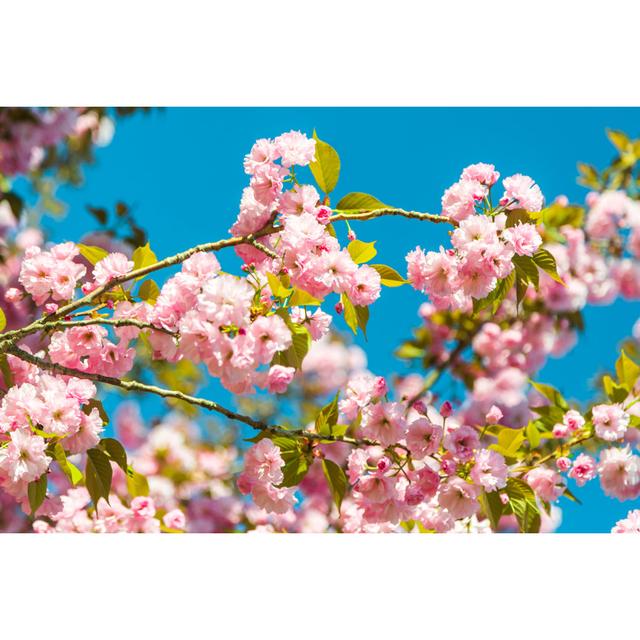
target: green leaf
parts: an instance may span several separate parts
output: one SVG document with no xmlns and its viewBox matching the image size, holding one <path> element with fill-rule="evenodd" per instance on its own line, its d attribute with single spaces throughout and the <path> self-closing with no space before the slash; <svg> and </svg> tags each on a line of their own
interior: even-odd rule
<svg viewBox="0 0 640 640">
<path fill-rule="evenodd" d="M 354 305 L 352 303 L 346 294 L 341 294 L 341 301 L 344 307 L 343 314 L 347 326 L 351 329 L 354 334 L 357 334 L 358 324 L 358 320 Z"/>
<path fill-rule="evenodd" d="M 0 332 L 4 331 L 6 327 L 7 323 L 6 316 L 2 308 L 0 308 Z"/>
<path fill-rule="evenodd" d="M 381 278 L 381 284 L 388 287 L 399 287 L 409 282 L 405 279 L 393 268 L 383 264 L 371 264 L 370 266 L 378 272 Z"/>
<path fill-rule="evenodd" d="M 312 296 L 312 295 L 301 289 L 295 288 L 288 302 L 289 306 L 317 306 L 321 304 L 321 301 Z"/>
<path fill-rule="evenodd" d="M 337 422 L 339 413 L 338 404 L 339 393 L 337 392 L 332 401 L 323 407 L 316 418 L 315 422 L 316 432 L 322 435 L 333 435 L 333 428 Z"/>
<path fill-rule="evenodd" d="M 498 529 L 500 519 L 503 512 L 504 506 L 501 500 L 499 491 L 495 491 L 489 492 L 483 491 L 480 497 L 480 501 L 483 509 L 491 525 L 492 529 L 495 533 Z"/>
<path fill-rule="evenodd" d="M 101 401 L 96 399 L 91 399 L 82 407 L 84 414 L 90 415 L 94 408 L 98 410 L 101 419 L 104 427 L 109 423 L 109 417 Z"/>
<path fill-rule="evenodd" d="M 568 487 L 565 487 L 562 495 L 564 496 L 571 501 L 576 503 L 582 506 L 582 502 L 570 491 Z"/>
<path fill-rule="evenodd" d="M 127 485 L 127 489 L 131 497 L 145 496 L 149 496 L 149 485 L 146 477 L 138 472 L 134 471 L 132 467 L 128 467 L 126 481 Z"/>
<path fill-rule="evenodd" d="M 309 165 L 311 171 L 317 183 L 322 191 L 327 194 L 331 193 L 335 188 L 339 179 L 340 169 L 340 159 L 338 154 L 332 146 L 318 138 L 314 129 L 313 137 L 316 141 L 315 156 L 316 160 Z"/>
<path fill-rule="evenodd" d="M 527 438 L 529 442 L 531 448 L 534 449 L 538 447 L 540 443 L 540 433 L 536 424 L 534 421 L 530 421 L 527 425 L 525 430 Z"/>
<path fill-rule="evenodd" d="M 509 210 L 506 214 L 507 218 L 505 226 L 508 228 L 515 226 L 520 223 L 531 223 L 531 216 L 529 212 L 524 209 L 520 208 Z"/>
<path fill-rule="evenodd" d="M 279 278 L 273 274 L 267 272 L 266 277 L 273 296 L 279 298 L 284 299 L 293 293 L 293 289 L 284 286 Z"/>
<path fill-rule="evenodd" d="M 540 513 L 533 490 L 529 486 L 526 482 L 517 478 L 507 478 L 506 492 L 509 499 L 509 503 L 519 525 L 520 531 L 524 533 L 536 533 L 539 531 L 541 522 Z"/>
<path fill-rule="evenodd" d="M 280 437 L 272 437 L 272 441 L 280 450 L 281 456 L 285 464 L 282 469 L 283 475 L 283 479 L 278 487 L 288 487 L 297 486 L 305 476 L 309 468 L 309 461 L 304 453 L 300 450 L 300 443 L 296 438 Z"/>
<path fill-rule="evenodd" d="M 156 282 L 152 279 L 148 279 L 143 282 L 140 287 L 138 291 L 138 295 L 140 299 L 154 306 L 160 294 L 160 289 Z"/>
<path fill-rule="evenodd" d="M 408 359 L 423 358 L 426 354 L 425 349 L 417 346 L 408 342 L 401 345 L 395 352 L 395 356 L 402 359 Z"/>
<path fill-rule="evenodd" d="M 618 382 L 622 385 L 626 386 L 629 391 L 632 390 L 640 374 L 640 367 L 630 358 L 627 355 L 623 349 L 620 356 L 617 361 L 615 367 L 618 378 Z"/>
<path fill-rule="evenodd" d="M 497 285 L 493 292 L 490 295 L 494 315 L 513 286 L 516 276 L 514 268 L 504 279 L 498 281 Z"/>
<path fill-rule="evenodd" d="M 280 309 L 275 312 L 285 321 L 292 334 L 292 344 L 287 350 L 276 353 L 271 364 L 279 364 L 285 366 L 290 366 L 300 370 L 303 361 L 311 345 L 311 336 L 308 330 L 305 326 L 294 323 L 285 309 Z"/>
<path fill-rule="evenodd" d="M 538 270 L 536 265 L 531 257 L 525 256 L 514 255 L 511 261 L 515 264 L 517 273 L 522 279 L 525 279 L 537 289 L 539 281 Z"/>
<path fill-rule="evenodd" d="M 325 458 L 322 462 L 323 471 L 328 483 L 334 502 L 337 507 L 339 513 L 340 511 L 342 502 L 346 492 L 347 486 L 347 478 L 342 468 L 332 461 Z"/>
<path fill-rule="evenodd" d="M 61 443 L 57 441 L 52 450 L 53 459 L 54 458 L 63 472 L 67 477 L 74 487 L 83 479 L 83 474 L 74 464 L 68 461 L 63 447 Z"/>
<path fill-rule="evenodd" d="M 557 266 L 555 258 L 549 251 L 541 247 L 532 257 L 534 263 L 556 281 L 564 285 L 564 282 L 557 273 Z"/>
<path fill-rule="evenodd" d="M 603 377 L 603 386 L 609 400 L 615 403 L 621 403 L 629 396 L 629 390 L 625 386 L 617 384 L 610 376 L 607 375 Z"/>
<path fill-rule="evenodd" d="M 527 278 L 522 276 L 522 274 L 516 271 L 516 296 L 517 306 L 519 306 L 524 299 L 525 296 L 528 289 L 529 283 Z"/>
<path fill-rule="evenodd" d="M 623 131 L 612 130 L 608 129 L 606 132 L 607 136 L 611 142 L 616 148 L 619 152 L 623 153 L 628 150 L 631 146 L 631 141 L 627 135 Z"/>
<path fill-rule="evenodd" d="M 87 451 L 87 459 L 85 473 L 85 477 L 86 487 L 93 502 L 97 509 L 99 499 L 104 498 L 108 503 L 112 477 L 112 468 L 108 457 L 99 449 L 94 448 Z"/>
<path fill-rule="evenodd" d="M 578 163 L 577 166 L 580 176 L 578 180 L 579 183 L 590 188 L 599 189 L 600 185 L 599 177 L 597 169 L 592 165 L 584 163 Z"/>
<path fill-rule="evenodd" d="M 570 408 L 567 402 L 559 391 L 552 386 L 530 380 L 531 385 L 542 395 L 550 401 L 552 405 L 561 408 L 565 413 Z"/>
<path fill-rule="evenodd" d="M 347 211 L 370 211 L 378 209 L 386 208 L 387 206 L 375 197 L 365 193 L 359 192 L 353 192 L 346 195 L 340 200 L 336 206 L 336 210 Z"/>
<path fill-rule="evenodd" d="M 4 353 L 0 355 L 0 370 L 2 374 L 4 382 L 7 388 L 8 389 L 14 385 L 14 381 L 12 372 L 7 359 L 7 355 Z"/>
<path fill-rule="evenodd" d="M 375 241 L 368 243 L 356 239 L 350 242 L 347 248 L 352 260 L 357 264 L 365 263 L 372 259 L 377 255 L 377 251 L 375 248 Z"/>
<path fill-rule="evenodd" d="M 132 259 L 134 263 L 134 270 L 150 266 L 158 262 L 156 254 L 152 251 L 148 242 L 144 246 L 136 248 L 132 255 Z"/>
<path fill-rule="evenodd" d="M 85 244 L 76 244 L 82 256 L 92 264 L 94 265 L 107 256 L 108 252 L 100 247 L 84 245 Z"/>
<path fill-rule="evenodd" d="M 42 504 L 46 496 L 47 488 L 47 475 L 45 472 L 36 480 L 29 483 L 28 488 L 28 498 L 32 516 L 35 516 L 35 514 Z"/>
<path fill-rule="evenodd" d="M 128 468 L 127 455 L 125 450 L 121 443 L 117 440 L 112 438 L 104 438 L 100 440 L 99 446 L 108 453 L 111 459 L 118 464 L 122 470 L 126 473 Z"/>
</svg>

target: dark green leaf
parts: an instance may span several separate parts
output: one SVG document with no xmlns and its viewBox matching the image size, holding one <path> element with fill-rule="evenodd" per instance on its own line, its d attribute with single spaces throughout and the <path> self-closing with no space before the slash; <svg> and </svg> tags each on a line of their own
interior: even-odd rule
<svg viewBox="0 0 640 640">
<path fill-rule="evenodd" d="M 35 516 L 35 514 L 42 504 L 46 496 L 47 488 L 47 475 L 45 472 L 36 480 L 29 483 L 28 488 L 28 498 L 32 516 Z"/>
<path fill-rule="evenodd" d="M 541 522 L 540 513 L 533 490 L 529 486 L 525 481 L 513 477 L 507 479 L 506 493 L 509 499 L 509 503 L 519 525 L 520 531 L 524 533 L 536 533 L 539 531 Z"/>
<path fill-rule="evenodd" d="M 347 478 L 342 468 L 332 461 L 325 458 L 322 461 L 323 471 L 328 483 L 334 502 L 340 512 L 342 501 L 345 495 L 347 487 Z"/>
<path fill-rule="evenodd" d="M 104 438 L 99 443 L 100 447 L 106 451 L 114 462 L 116 462 L 126 474 L 128 467 L 126 450 L 118 440 L 111 438 Z"/>
<path fill-rule="evenodd" d="M 112 475 L 112 468 L 108 457 L 99 449 L 94 448 L 87 451 L 87 459 L 85 473 L 85 477 L 86 487 L 93 502 L 97 509 L 99 499 L 104 498 L 108 503 L 111 485 Z"/>
</svg>

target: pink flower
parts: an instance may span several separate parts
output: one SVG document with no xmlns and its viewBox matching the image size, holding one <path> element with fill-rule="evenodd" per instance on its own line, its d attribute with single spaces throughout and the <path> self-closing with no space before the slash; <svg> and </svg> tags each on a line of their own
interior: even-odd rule
<svg viewBox="0 0 640 640">
<path fill-rule="evenodd" d="M 420 417 L 409 424 L 406 439 L 407 445 L 414 457 L 420 459 L 433 454 L 438 450 L 442 437 L 442 427 L 434 424 L 425 418 Z"/>
<path fill-rule="evenodd" d="M 624 436 L 630 421 L 630 416 L 622 409 L 621 405 L 617 404 L 610 405 L 603 404 L 592 407 L 592 419 L 595 429 L 596 435 L 602 439 L 608 441 L 615 441 L 620 439 Z"/>
<path fill-rule="evenodd" d="M 543 500 L 547 502 L 554 502 L 564 491 L 565 487 L 562 483 L 562 478 L 555 470 L 542 466 L 533 469 L 528 472 L 525 479 L 533 491 Z"/>
<path fill-rule="evenodd" d="M 465 462 L 471 460 L 474 454 L 474 450 L 480 446 L 478 433 L 474 428 L 466 425 L 448 429 L 444 439 L 444 446 L 458 461 Z"/>
<path fill-rule="evenodd" d="M 381 278 L 379 273 L 374 269 L 367 265 L 361 265 L 355 273 L 349 291 L 349 297 L 353 304 L 357 306 L 367 306 L 371 304 L 379 298 L 381 290 Z"/>
<path fill-rule="evenodd" d="M 271 361 L 275 353 L 286 350 L 292 343 L 292 339 L 291 332 L 281 317 L 275 314 L 270 316 L 260 316 L 254 321 L 250 327 L 249 332 L 255 341 L 254 356 L 257 362 L 261 364 L 265 364 Z"/>
<path fill-rule="evenodd" d="M 283 167 L 289 167 L 293 165 L 306 166 L 315 159 L 315 154 L 316 140 L 312 138 L 310 139 L 304 134 L 299 131 L 292 131 L 282 134 L 275 139 L 275 145 L 281 156 L 281 160 Z"/>
<path fill-rule="evenodd" d="M 571 460 L 568 457 L 564 456 L 556 459 L 556 465 L 559 471 L 565 472 L 571 468 L 572 464 Z"/>
<path fill-rule="evenodd" d="M 153 499 L 147 496 L 136 496 L 131 502 L 131 508 L 135 516 L 140 518 L 147 519 L 151 518 L 155 515 L 156 511 Z"/>
<path fill-rule="evenodd" d="M 440 252 L 429 251 L 426 255 L 421 248 L 417 248 L 407 254 L 406 258 L 408 266 L 407 278 L 415 289 L 428 294 L 446 298 L 453 295 L 454 291 L 459 287 L 460 281 L 458 273 L 458 257 L 452 252 L 447 252 L 441 247 Z"/>
<path fill-rule="evenodd" d="M 461 175 L 461 180 L 468 180 L 480 182 L 486 186 L 491 186 L 496 183 L 500 176 L 499 172 L 495 171 L 495 166 L 492 164 L 479 163 L 470 165 L 464 169 Z"/>
<path fill-rule="evenodd" d="M 268 372 L 268 389 L 270 393 L 285 393 L 289 386 L 295 375 L 295 368 L 279 365 L 273 365 Z"/>
<path fill-rule="evenodd" d="M 541 210 L 544 202 L 544 198 L 538 185 L 536 185 L 533 179 L 528 176 L 520 174 L 516 174 L 503 180 L 503 185 L 505 189 L 505 193 L 503 197 L 500 201 L 501 205 L 511 209 L 521 208 L 531 212 L 536 212 Z"/>
<path fill-rule="evenodd" d="M 438 496 L 438 504 L 442 507 L 448 510 L 455 519 L 469 517 L 476 513 L 480 507 L 477 499 L 480 493 L 480 488 L 475 485 L 469 483 L 459 477 L 455 476 L 440 485 Z"/>
<path fill-rule="evenodd" d="M 568 410 L 564 415 L 563 419 L 563 423 L 568 429 L 572 433 L 573 433 L 579 430 L 583 427 L 585 423 L 585 419 L 578 411 L 574 410 Z"/>
<path fill-rule="evenodd" d="M 486 449 L 482 449 L 475 455 L 475 462 L 470 475 L 472 479 L 477 485 L 481 486 L 488 492 L 494 491 L 502 488 L 506 486 L 506 482 L 508 470 L 503 456 L 492 450 Z"/>
<path fill-rule="evenodd" d="M 578 486 L 583 486 L 588 481 L 596 477 L 596 461 L 591 456 L 584 454 L 580 454 L 575 460 L 569 473 L 569 477 L 575 480 Z"/>
<path fill-rule="evenodd" d="M 39 478 L 47 469 L 52 460 L 45 452 L 46 444 L 43 438 L 22 430 L 11 431 L 9 443 L 4 447 L 0 449 L 0 478 L 5 477 L 10 484 L 29 483 Z"/>
<path fill-rule="evenodd" d="M 526 223 L 518 223 L 517 225 L 507 228 L 502 233 L 502 238 L 507 241 L 516 253 L 521 256 L 532 256 L 542 244 L 542 239 L 534 224 Z"/>
<path fill-rule="evenodd" d="M 460 180 L 447 189 L 442 197 L 442 214 L 449 217 L 454 220 L 459 222 L 470 216 L 475 214 L 475 205 L 487 195 L 487 188 L 479 182 L 474 180 Z"/>
<path fill-rule="evenodd" d="M 406 428 L 406 422 L 404 416 L 404 411 L 402 405 L 398 403 L 389 402 L 389 403 L 383 402 L 367 407 L 363 412 L 360 430 L 363 436 L 379 442 L 383 446 L 389 446 L 397 442 L 404 437 Z"/>
<path fill-rule="evenodd" d="M 613 533 L 640 533 L 640 508 L 635 510 L 629 511 L 626 518 L 618 521 L 611 531 Z"/>
<path fill-rule="evenodd" d="M 487 413 L 485 419 L 487 424 L 498 424 L 503 417 L 503 413 L 497 405 L 492 405 L 490 409 Z"/>
<path fill-rule="evenodd" d="M 622 500 L 636 499 L 640 494 L 640 457 L 631 454 L 629 446 L 619 448 L 613 447 L 602 451 L 597 469 L 603 491 L 607 495 Z"/>
<path fill-rule="evenodd" d="M 186 519 L 184 513 L 178 509 L 173 509 L 165 514 L 163 517 L 163 523 L 168 529 L 179 530 L 184 530 L 186 525 Z"/>
<path fill-rule="evenodd" d="M 126 274 L 133 269 L 134 263 L 121 253 L 112 253 L 96 263 L 93 270 L 93 276 L 95 284 L 101 286 L 107 283 L 111 280 Z"/>
</svg>

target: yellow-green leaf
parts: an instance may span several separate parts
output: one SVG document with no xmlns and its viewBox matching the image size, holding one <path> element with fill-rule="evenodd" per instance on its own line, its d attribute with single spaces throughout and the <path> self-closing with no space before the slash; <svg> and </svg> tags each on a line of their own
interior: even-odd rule
<svg viewBox="0 0 640 640">
<path fill-rule="evenodd" d="M 339 178 L 340 170 L 340 159 L 338 154 L 332 146 L 318 138 L 314 129 L 313 136 L 316 141 L 315 156 L 316 160 L 309 165 L 311 171 L 318 185 L 325 194 L 331 193 L 335 188 Z"/>
<path fill-rule="evenodd" d="M 270 273 L 266 273 L 266 277 L 273 296 L 279 298 L 284 299 L 293 293 L 293 289 L 284 286 L 278 277 Z"/>
<path fill-rule="evenodd" d="M 0 307 L 0 332 L 4 331 L 6 327 L 7 323 L 6 316 L 3 310 Z"/>
<path fill-rule="evenodd" d="M 148 279 L 143 282 L 140 287 L 138 293 L 140 299 L 154 306 L 160 294 L 160 289 L 156 282 L 152 279 Z"/>
<path fill-rule="evenodd" d="M 99 247 L 95 246 L 90 246 L 82 244 L 78 244 L 77 246 L 82 256 L 92 264 L 94 265 L 108 255 L 107 251 Z"/>
<path fill-rule="evenodd" d="M 351 257 L 356 264 L 360 264 L 365 263 L 372 259 L 377 255 L 377 251 L 375 248 L 375 241 L 368 243 L 356 239 L 350 242 L 347 248 Z"/>
<path fill-rule="evenodd" d="M 295 288 L 289 300 L 289 306 L 317 306 L 321 304 L 321 301 L 317 299 L 310 294 L 303 290 Z"/>
<path fill-rule="evenodd" d="M 371 264 L 370 266 L 380 274 L 381 278 L 381 284 L 388 287 L 399 287 L 409 282 L 401 276 L 395 269 L 383 264 Z"/>
<path fill-rule="evenodd" d="M 332 461 L 325 458 L 322 462 L 323 471 L 333 498 L 339 513 L 347 487 L 347 478 L 342 468 Z"/>
<path fill-rule="evenodd" d="M 336 210 L 347 211 L 370 211 L 378 209 L 386 208 L 386 205 L 375 197 L 365 193 L 359 192 L 352 192 L 343 197 L 336 206 Z"/>
<path fill-rule="evenodd" d="M 148 242 L 144 246 L 136 248 L 132 255 L 132 259 L 134 263 L 134 270 L 150 266 L 158 262 L 156 255 L 151 249 Z"/>
</svg>

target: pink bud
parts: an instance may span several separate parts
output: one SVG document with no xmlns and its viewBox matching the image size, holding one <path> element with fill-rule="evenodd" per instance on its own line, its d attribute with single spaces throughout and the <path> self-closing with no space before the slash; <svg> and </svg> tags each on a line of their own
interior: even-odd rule
<svg viewBox="0 0 640 640">
<path fill-rule="evenodd" d="M 353 241 L 357 239 L 357 237 L 354 231 L 350 229 L 347 235 L 349 241 Z"/>
<path fill-rule="evenodd" d="M 384 456 L 378 460 L 377 464 L 377 468 L 380 473 L 385 473 L 389 469 L 391 465 L 391 461 L 385 456 Z"/>
<path fill-rule="evenodd" d="M 561 457 L 556 460 L 556 465 L 558 469 L 562 472 L 569 470 L 571 468 L 572 464 L 571 460 L 567 457 Z"/>
<path fill-rule="evenodd" d="M 496 405 L 492 405 L 490 409 L 486 415 L 486 424 L 498 424 L 500 420 L 501 420 L 503 416 L 503 412 Z"/>
<path fill-rule="evenodd" d="M 114 309 L 114 307 L 115 305 L 113 300 L 108 300 L 106 304 L 108 309 Z"/>
<path fill-rule="evenodd" d="M 387 384 L 383 376 L 379 376 L 375 379 L 374 388 L 374 396 L 379 397 L 383 396 L 387 391 Z"/>
<path fill-rule="evenodd" d="M 560 195 L 555 198 L 555 204 L 560 205 L 558 206 L 564 207 L 568 206 L 569 202 L 569 201 L 566 195 Z"/>
<path fill-rule="evenodd" d="M 44 307 L 44 309 L 47 314 L 51 314 L 55 313 L 58 309 L 58 304 L 51 302 L 52 303 L 47 303 Z"/>
<path fill-rule="evenodd" d="M 14 287 L 7 289 L 4 297 L 6 302 L 11 303 L 16 303 L 21 300 L 23 296 L 19 289 Z"/>
<path fill-rule="evenodd" d="M 452 416 L 451 415 L 453 411 L 452 404 L 448 401 L 444 401 L 446 402 L 443 402 L 440 408 L 440 413 L 443 418 L 448 418 L 446 417 Z"/>
<path fill-rule="evenodd" d="M 569 428 L 566 424 L 558 423 L 554 425 L 552 431 L 554 438 L 566 438 L 569 433 Z"/>
<path fill-rule="evenodd" d="M 344 310 L 344 304 L 343 306 L 342 302 L 337 302 L 334 308 L 337 314 L 342 314 Z"/>
<path fill-rule="evenodd" d="M 319 223 L 325 225 L 329 223 L 331 214 L 331 210 L 328 207 L 320 206 L 316 214 L 316 218 Z"/>
<path fill-rule="evenodd" d="M 414 402 L 412 406 L 417 412 L 421 414 L 426 415 L 427 411 L 427 407 L 425 403 L 421 400 L 418 400 Z"/>
</svg>

